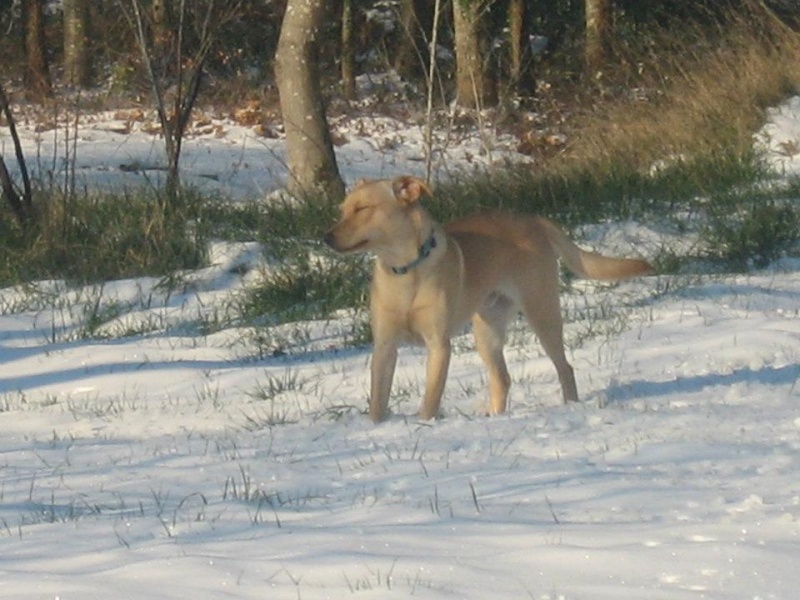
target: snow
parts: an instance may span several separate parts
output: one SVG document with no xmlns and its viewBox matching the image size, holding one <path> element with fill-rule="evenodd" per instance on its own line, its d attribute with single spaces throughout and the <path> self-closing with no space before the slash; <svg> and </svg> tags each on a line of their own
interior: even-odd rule
<svg viewBox="0 0 800 600">
<path fill-rule="evenodd" d="M 510 333 L 511 411 L 502 417 L 483 417 L 486 379 L 469 336 L 457 339 L 441 421 L 421 423 L 414 415 L 424 382 L 422 349 L 403 349 L 389 421 L 374 426 L 363 413 L 368 387 L 369 348 L 350 348 L 343 341 L 351 317 L 283 326 L 292 348 L 285 356 L 256 360 L 247 345 L 248 330 L 231 328 L 203 336 L 203 323 L 253 280 L 261 255 L 256 244 L 217 244 L 209 267 L 187 275 L 185 288 L 169 293 L 155 279 L 141 278 L 76 289 L 56 280 L 0 291 L 0 597 L 9 599 L 376 598 L 695 599 L 789 599 L 800 587 L 800 261 L 788 258 L 764 271 L 730 277 L 664 276 L 609 286 L 575 282 L 563 297 L 568 340 L 583 402 L 563 407 L 554 371 L 530 332 L 520 324 Z M 282 145 L 226 123 L 224 138 L 199 135 L 188 144 L 184 166 L 188 178 L 246 196 L 280 187 Z M 115 135 L 106 117 L 80 130 L 76 165 L 88 185 L 130 185 L 145 175 L 116 168 L 119 163 L 159 164 L 160 141 L 137 131 Z M 390 150 L 376 151 L 376 140 L 351 134 L 338 153 L 348 180 L 367 174 L 382 176 L 420 168 L 416 135 L 407 132 Z M 624 223 L 585 231 L 592 246 L 624 253 L 655 252 L 662 242 L 651 225 Z M 780 131 L 800 131 L 800 100 L 776 108 L 761 143 L 784 143 Z M 50 157 L 59 144 L 23 128 L 27 151 Z M 467 153 L 490 160 L 466 139 L 450 147 L 449 165 L 461 165 Z M 88 337 L 84 306 L 108 308 L 101 329 Z M 775 152 L 776 168 L 785 170 L 787 157 Z"/>
<path fill-rule="evenodd" d="M 768 121 L 759 133 L 756 140 L 756 146 L 765 152 L 772 165 L 778 172 L 791 176 L 797 176 L 800 172 L 800 121 L 796 118 L 800 108 L 800 97 L 795 96 L 778 106 L 768 111 Z"/>
<path fill-rule="evenodd" d="M 158 128 L 155 112 L 136 109 L 85 114 L 40 115 L 41 123 L 28 114 L 18 125 L 29 169 L 40 178 L 64 186 L 74 177 L 78 189 L 130 188 L 159 185 L 164 179 L 166 162 L 163 139 L 156 135 Z M 283 188 L 288 176 L 283 138 L 272 132 L 266 137 L 258 129 L 212 113 L 199 115 L 187 132 L 181 155 L 181 177 L 184 184 L 218 192 L 225 196 L 250 200 Z M 336 151 L 339 168 L 349 184 L 363 177 L 391 177 L 398 173 L 425 174 L 426 149 L 423 123 L 411 124 L 390 118 L 365 114 L 332 118 L 333 133 L 340 144 Z M 528 159 L 515 151 L 517 140 L 509 135 L 497 133 L 487 124 L 478 135 L 451 124 L 435 130 L 431 158 L 433 175 L 444 176 L 452 169 L 483 168 L 495 162 L 508 160 L 522 162 Z M 7 157 L 13 156 L 13 145 L 4 126 L 0 131 L 0 152 Z M 376 83 L 373 78 L 359 82 L 365 90 Z M 17 166 L 13 160 L 6 160 L 9 171 L 17 174 Z"/>
</svg>

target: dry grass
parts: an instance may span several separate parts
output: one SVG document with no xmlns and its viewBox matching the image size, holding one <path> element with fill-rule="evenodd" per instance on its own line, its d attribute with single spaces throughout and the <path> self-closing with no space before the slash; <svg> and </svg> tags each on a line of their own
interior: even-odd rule
<svg viewBox="0 0 800 600">
<path fill-rule="evenodd" d="M 680 159 L 749 150 L 752 146 L 752 134 L 763 121 L 763 111 L 796 90 L 800 79 L 800 37 L 759 3 L 753 2 L 746 14 L 732 14 L 714 26 L 695 27 L 688 32 L 664 31 L 647 37 L 645 46 L 618 49 L 619 63 L 627 66 L 627 75 L 634 69 L 637 75 L 627 78 L 626 92 L 609 101 L 597 100 L 576 121 L 573 141 L 564 156 L 569 164 L 607 166 L 620 163 L 647 169 L 659 160 Z"/>
</svg>

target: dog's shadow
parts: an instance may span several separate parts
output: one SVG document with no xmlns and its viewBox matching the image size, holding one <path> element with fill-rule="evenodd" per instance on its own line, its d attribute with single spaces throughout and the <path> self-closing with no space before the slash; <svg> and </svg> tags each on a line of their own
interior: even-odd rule
<svg viewBox="0 0 800 600">
<path fill-rule="evenodd" d="M 714 373 L 676 378 L 668 381 L 657 381 L 635 380 L 624 382 L 612 382 L 605 391 L 605 399 L 608 404 L 623 404 L 630 401 L 674 395 L 698 393 L 711 388 L 727 388 L 740 384 L 758 384 L 772 386 L 788 386 L 787 396 L 800 389 L 797 384 L 800 377 L 800 365 L 793 364 L 780 367 L 765 366 L 759 369 L 743 367 L 727 374 Z"/>
</svg>

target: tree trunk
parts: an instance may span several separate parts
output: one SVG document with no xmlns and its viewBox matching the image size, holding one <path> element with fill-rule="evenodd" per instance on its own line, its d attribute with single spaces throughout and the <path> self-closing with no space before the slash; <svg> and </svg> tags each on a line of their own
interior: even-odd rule
<svg viewBox="0 0 800 600">
<path fill-rule="evenodd" d="M 346 100 L 352 101 L 357 99 L 355 72 L 355 46 L 353 38 L 353 28 L 354 24 L 353 9 L 353 0 L 343 0 L 342 15 L 341 44 L 341 73 L 343 89 L 343 93 Z"/>
<path fill-rule="evenodd" d="M 25 229 L 29 229 L 33 221 L 33 210 L 32 191 L 26 163 L 17 131 L 13 114 L 1 82 L 0 85 L 0 114 L 4 117 L 12 139 L 17 163 L 23 184 L 21 193 L 14 184 L 1 154 L 0 157 L 0 197 L 5 196 L 10 205 L 19 225 Z"/>
<path fill-rule="evenodd" d="M 81 87 L 88 87 L 90 83 L 90 67 L 89 28 L 89 6 L 87 0 L 64 0 L 63 4 L 64 42 L 64 65 L 66 82 L 71 85 Z"/>
<path fill-rule="evenodd" d="M 508 11 L 509 36 L 510 46 L 510 73 L 513 81 L 518 82 L 522 69 L 524 18 L 524 13 L 525 9 L 524 0 L 510 0 Z"/>
<path fill-rule="evenodd" d="M 456 104 L 466 108 L 482 108 L 496 103 L 496 93 L 494 81 L 485 66 L 484 50 L 486 38 L 483 29 L 483 14 L 487 5 L 486 0 L 453 0 L 456 62 Z"/>
<path fill-rule="evenodd" d="M 535 92 L 535 76 L 533 70 L 533 64 L 528 35 L 529 31 L 527 24 L 528 19 L 527 12 L 527 0 L 509 0 L 508 11 L 508 18 L 510 53 L 510 72 L 512 89 L 520 96 L 533 96 Z"/>
<path fill-rule="evenodd" d="M 171 36 L 167 0 L 153 0 L 151 9 L 152 17 L 153 37 L 156 44 L 162 44 Z"/>
<path fill-rule="evenodd" d="M 585 0 L 585 60 L 587 75 L 596 76 L 601 73 L 607 63 L 609 42 L 611 33 L 611 0 Z"/>
<path fill-rule="evenodd" d="M 153 0 L 150 10 L 152 29 L 152 53 L 158 60 L 157 69 L 165 75 L 174 76 L 179 66 L 173 55 L 181 49 L 176 47 L 176 39 L 175 30 L 180 26 L 174 23 L 171 12 L 171 7 L 167 0 Z M 179 2 L 177 10 L 185 9 L 185 4 Z"/>
<path fill-rule="evenodd" d="M 401 78 L 407 81 L 412 81 L 423 75 L 428 61 L 423 23 L 426 19 L 420 17 L 414 0 L 400 0 L 400 41 L 396 50 L 394 61 L 394 68 Z"/>
<path fill-rule="evenodd" d="M 52 86 L 48 66 L 44 29 L 43 0 L 22 0 L 22 13 L 25 33 L 26 69 L 26 94 L 31 100 L 39 101 L 52 95 Z"/>
<path fill-rule="evenodd" d="M 330 198 L 340 198 L 344 193 L 344 186 L 339 174 L 330 134 L 328 129 L 319 80 L 317 35 L 326 13 L 325 0 L 289 0 L 283 20 L 275 60 L 276 81 L 278 87 L 287 145 L 287 162 L 290 174 L 288 187 L 291 192 L 297 194 L 321 192 Z"/>
</svg>

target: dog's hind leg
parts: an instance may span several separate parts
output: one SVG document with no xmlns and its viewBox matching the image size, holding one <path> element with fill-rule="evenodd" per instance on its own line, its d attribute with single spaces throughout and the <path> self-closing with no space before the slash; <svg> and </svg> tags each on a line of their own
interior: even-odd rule
<svg viewBox="0 0 800 600">
<path fill-rule="evenodd" d="M 544 350 L 555 366 L 562 390 L 563 399 L 565 403 L 578 400 L 578 394 L 573 369 L 566 357 L 563 339 L 563 324 L 557 282 L 550 285 L 539 285 L 535 293 L 525 293 L 522 297 L 522 310 L 524 315 L 537 336 Z"/>
<path fill-rule="evenodd" d="M 488 371 L 489 381 L 489 414 L 497 414 L 505 412 L 507 405 L 507 399 L 511 381 L 503 353 L 503 349 L 506 339 L 507 323 L 514 313 L 516 308 L 513 302 L 504 297 L 498 297 L 473 316 L 472 320 L 477 349 Z"/>
</svg>

